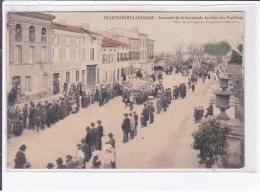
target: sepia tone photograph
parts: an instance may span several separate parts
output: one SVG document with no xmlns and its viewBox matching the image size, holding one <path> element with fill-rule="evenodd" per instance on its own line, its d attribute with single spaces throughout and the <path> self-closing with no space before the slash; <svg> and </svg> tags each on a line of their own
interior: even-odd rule
<svg viewBox="0 0 260 194">
<path fill-rule="evenodd" d="M 245 168 L 244 107 L 244 12 L 68 12 L 6 12 L 6 92 L 7 116 L 5 133 L 7 158 L 6 165 L 8 169 L 23 169 L 28 171 L 33 169 L 56 170 L 65 171 L 69 169 L 79 170 L 140 169 L 241 169 Z"/>
</svg>

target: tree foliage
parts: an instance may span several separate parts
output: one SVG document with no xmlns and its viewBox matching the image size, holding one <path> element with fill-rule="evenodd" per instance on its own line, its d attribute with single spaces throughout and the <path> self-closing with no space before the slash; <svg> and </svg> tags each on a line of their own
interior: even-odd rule
<svg viewBox="0 0 260 194">
<path fill-rule="evenodd" d="M 217 43 L 216 44 L 212 43 L 208 43 L 204 45 L 204 52 L 207 53 L 211 55 L 218 56 L 222 55 L 222 56 L 227 54 L 229 51 L 231 47 L 230 46 L 227 42 L 223 41 Z"/>
<path fill-rule="evenodd" d="M 238 51 L 232 50 L 232 54 L 230 59 L 229 64 L 242 65 L 242 56 L 243 55 L 239 54 L 242 53 L 242 45 L 238 47 L 238 48 L 240 52 L 240 53 L 237 52 Z"/>
<path fill-rule="evenodd" d="M 193 148 L 196 150 L 200 150 L 200 154 L 199 152 L 198 156 L 200 159 L 200 164 L 205 164 L 207 168 L 208 167 L 212 167 L 216 162 L 220 168 L 218 157 L 226 154 L 226 150 L 228 146 L 227 141 L 227 136 L 230 132 L 230 128 L 226 127 L 221 127 L 219 122 L 216 122 L 216 120 L 210 120 L 206 122 L 204 122 L 200 125 L 198 130 L 194 132 L 193 133 L 192 135 L 194 139 Z"/>
</svg>

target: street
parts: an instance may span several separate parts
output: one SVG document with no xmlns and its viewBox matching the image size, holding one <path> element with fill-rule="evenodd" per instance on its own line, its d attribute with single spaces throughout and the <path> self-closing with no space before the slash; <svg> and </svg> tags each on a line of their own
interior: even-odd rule
<svg viewBox="0 0 260 194">
<path fill-rule="evenodd" d="M 39 132 L 26 129 L 21 136 L 9 138 L 7 144 L 8 152 L 8 168 L 13 168 L 15 155 L 21 145 L 24 144 L 27 146 L 26 155 L 27 161 L 31 162 L 31 168 L 36 169 L 46 169 L 47 163 L 52 163 L 56 166 L 56 159 L 60 157 L 65 161 L 65 156 L 69 154 L 75 156 L 77 147 L 76 146 L 86 134 L 85 128 L 92 122 L 95 122 L 100 119 L 104 128 L 104 134 L 113 133 L 116 141 L 116 167 L 121 169 L 156 168 L 204 168 L 204 166 L 200 166 L 197 156 L 198 152 L 192 148 L 193 139 L 191 135 L 193 131 L 197 129 L 198 125 L 194 123 L 193 115 L 195 106 L 203 106 L 205 112 L 213 95 L 212 88 L 216 89 L 216 81 L 207 79 L 204 85 L 200 80 L 197 85 L 194 94 L 191 89 L 187 89 L 187 96 L 183 99 L 173 100 L 166 112 L 161 112 L 161 114 L 155 114 L 155 122 L 149 125 L 145 128 L 141 128 L 139 121 L 137 137 L 125 144 L 122 143 L 122 134 L 121 125 L 124 118 L 123 113 L 129 113 L 129 108 L 122 103 L 122 97 L 116 97 L 102 107 L 98 107 L 98 103 L 93 104 L 86 109 L 82 109 L 76 114 L 71 115 L 63 120 L 60 121 L 51 127 Z M 163 80 L 165 88 L 170 88 L 181 83 L 187 83 L 189 77 L 184 77 L 180 74 L 175 74 L 168 76 L 164 75 Z M 143 105 L 134 105 L 134 109 L 140 117 Z M 85 167 L 91 168 L 90 161 Z"/>
</svg>

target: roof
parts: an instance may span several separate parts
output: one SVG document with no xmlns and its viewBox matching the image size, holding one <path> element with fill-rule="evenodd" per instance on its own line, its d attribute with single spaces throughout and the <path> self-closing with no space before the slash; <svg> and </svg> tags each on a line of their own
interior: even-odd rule
<svg viewBox="0 0 260 194">
<path fill-rule="evenodd" d="M 155 61 L 157 61 L 166 60 L 166 59 L 161 57 L 155 56 Z"/>
<path fill-rule="evenodd" d="M 82 28 L 71 26 L 69 25 L 65 25 L 59 24 L 55 22 L 54 23 L 54 29 L 60 30 L 73 32 L 80 33 L 85 33 L 93 35 L 98 35 L 100 34 L 87 30 L 86 30 Z"/>
<path fill-rule="evenodd" d="M 128 45 L 124 43 L 110 38 L 104 36 L 103 38 L 102 45 L 104 47 L 111 47 L 122 46 L 126 46 Z"/>
</svg>

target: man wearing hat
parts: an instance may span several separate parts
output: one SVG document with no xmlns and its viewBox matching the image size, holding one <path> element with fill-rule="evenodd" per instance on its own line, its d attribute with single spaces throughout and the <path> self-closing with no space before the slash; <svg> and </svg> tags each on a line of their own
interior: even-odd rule
<svg viewBox="0 0 260 194">
<path fill-rule="evenodd" d="M 17 152 L 16 157 L 14 161 L 15 161 L 15 167 L 13 168 L 18 169 L 23 169 L 25 168 L 25 164 L 27 163 L 25 155 L 26 148 L 27 148 L 25 144 L 23 144 L 19 149 L 21 150 Z"/>
<path fill-rule="evenodd" d="M 147 106 L 146 102 L 145 104 L 144 102 L 144 107 L 142 113 L 143 114 L 146 121 L 146 122 L 149 121 L 149 112 Z"/>
<path fill-rule="evenodd" d="M 123 138 L 123 143 L 127 143 L 128 141 L 128 134 L 130 131 L 130 121 L 128 117 L 128 114 L 126 113 L 123 115 L 125 116 L 124 120 L 122 124 Z"/>
<path fill-rule="evenodd" d="M 106 144 L 110 144 L 115 150 L 115 139 L 113 138 L 113 134 L 111 133 L 108 134 L 109 140 Z"/>
<path fill-rule="evenodd" d="M 29 109 L 29 129 L 34 129 L 35 124 L 34 120 L 35 122 L 35 106 L 33 102 L 31 102 L 30 105 L 31 105 Z"/>
<path fill-rule="evenodd" d="M 62 158 L 58 158 L 56 161 L 57 165 L 57 169 L 66 169 L 66 167 L 67 166 L 63 165 L 63 161 Z"/>
<path fill-rule="evenodd" d="M 65 165 L 67 169 L 75 169 L 75 163 L 71 160 L 74 158 L 70 155 L 67 155 L 66 158 L 66 165 Z"/>
<path fill-rule="evenodd" d="M 25 128 L 27 124 L 27 121 L 29 113 L 28 108 L 28 104 L 25 104 L 22 110 L 23 116 L 23 128 Z"/>
<path fill-rule="evenodd" d="M 150 101 L 149 109 L 150 123 L 151 125 L 154 121 L 154 116 L 155 108 L 152 101 L 151 103 Z"/>
<path fill-rule="evenodd" d="M 135 120 L 135 125 L 134 132 L 134 136 L 138 135 L 137 134 L 138 118 L 138 114 L 137 116 L 136 111 L 134 111 L 133 114 L 133 116 Z"/>
<path fill-rule="evenodd" d="M 95 126 L 95 124 L 93 121 L 91 124 L 92 129 L 91 127 L 91 137 L 93 142 L 91 146 L 91 150 L 92 152 L 98 149 L 99 145 L 99 134 L 97 128 L 93 127 Z"/>
<path fill-rule="evenodd" d="M 98 135 L 99 139 L 99 140 L 98 147 L 99 145 L 98 149 L 101 150 L 102 150 L 102 144 L 101 139 L 103 136 L 103 126 L 101 125 L 102 121 L 100 120 L 97 121 L 98 125 L 97 129 L 99 137 Z"/>
</svg>

